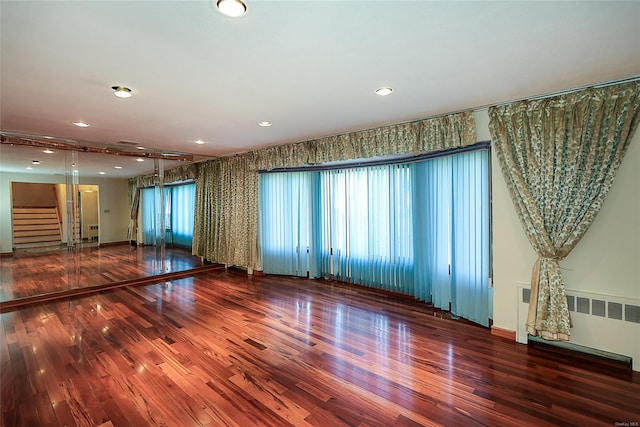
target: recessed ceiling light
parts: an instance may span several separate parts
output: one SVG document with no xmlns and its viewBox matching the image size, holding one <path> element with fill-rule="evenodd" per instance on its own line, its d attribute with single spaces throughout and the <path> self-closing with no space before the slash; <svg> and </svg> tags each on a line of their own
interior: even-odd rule
<svg viewBox="0 0 640 427">
<path fill-rule="evenodd" d="M 136 161 L 139 162 L 143 162 L 146 161 L 142 158 L 136 158 Z"/>
<path fill-rule="evenodd" d="M 55 152 L 49 149 L 45 149 L 44 151 L 43 149 L 43 153 L 49 154 L 53 154 Z"/>
<path fill-rule="evenodd" d="M 33 168 L 29 166 L 25 168 L 28 170 L 32 170 Z"/>
<path fill-rule="evenodd" d="M 32 164 L 35 165 L 39 165 L 40 163 L 40 161 L 38 160 L 32 160 Z"/>
<path fill-rule="evenodd" d="M 196 144 L 200 144 L 201 145 L 205 143 L 203 140 L 199 139 L 195 141 Z"/>
<path fill-rule="evenodd" d="M 268 127 L 272 126 L 272 123 L 268 121 L 262 121 L 258 123 L 259 126 L 264 127 Z"/>
<path fill-rule="evenodd" d="M 115 169 L 121 169 L 124 167 L 120 166 L 114 166 Z"/>
<path fill-rule="evenodd" d="M 103 171 L 99 171 L 101 172 L 97 172 L 101 175 L 105 175 L 107 173 Z"/>
<path fill-rule="evenodd" d="M 146 147 L 140 146 L 135 147 L 139 150 L 144 150 L 145 148 Z"/>
<path fill-rule="evenodd" d="M 393 91 L 393 89 L 389 87 L 381 87 L 376 90 L 375 93 L 380 96 L 386 96 L 392 93 Z"/>
<path fill-rule="evenodd" d="M 244 15 L 246 12 L 246 7 L 245 3 L 240 0 L 217 0 L 216 5 L 220 12 L 225 15 L 231 17 L 238 17 Z"/>
<path fill-rule="evenodd" d="M 82 121 L 74 121 L 73 124 L 78 127 L 85 128 L 90 126 L 90 124 Z"/>
<path fill-rule="evenodd" d="M 112 86 L 112 88 L 115 92 L 114 93 L 115 96 L 121 98 L 128 98 L 132 96 L 131 89 L 128 88 L 123 86 Z"/>
</svg>

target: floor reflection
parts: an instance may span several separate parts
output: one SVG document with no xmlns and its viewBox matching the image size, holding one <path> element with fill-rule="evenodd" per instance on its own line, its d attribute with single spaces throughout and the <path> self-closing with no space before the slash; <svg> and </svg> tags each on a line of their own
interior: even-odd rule
<svg viewBox="0 0 640 427">
<path fill-rule="evenodd" d="M 85 247 L 73 253 L 64 250 L 0 259 L 0 302 L 39 295 L 65 291 L 71 289 L 88 287 L 129 280 L 159 274 L 155 248 L 151 246 L 138 246 L 120 245 L 109 247 Z M 165 273 L 190 270 L 201 265 L 200 259 L 192 255 L 190 249 L 166 248 L 165 261 L 161 263 Z"/>
</svg>

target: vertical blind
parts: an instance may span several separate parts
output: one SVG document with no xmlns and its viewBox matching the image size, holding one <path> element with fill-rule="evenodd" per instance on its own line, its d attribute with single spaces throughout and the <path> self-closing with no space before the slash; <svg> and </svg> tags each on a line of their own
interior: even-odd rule
<svg viewBox="0 0 640 427">
<path fill-rule="evenodd" d="M 259 211 L 263 261 L 265 273 L 304 276 L 309 272 L 313 277 L 317 277 L 317 268 L 311 260 L 316 253 L 309 252 L 317 246 L 312 244 L 314 229 L 312 225 L 313 216 L 314 181 L 317 181 L 317 174 L 302 172 L 271 174 L 265 181 L 266 175 L 261 176 Z"/>
<path fill-rule="evenodd" d="M 405 291 L 407 280 L 412 274 L 413 264 L 412 244 L 413 240 L 411 214 L 410 186 L 411 178 L 409 165 L 388 165 L 362 168 L 332 170 L 319 172 L 323 183 L 320 188 L 320 201 L 324 211 L 330 214 L 320 216 L 319 226 L 322 233 L 322 244 L 320 248 L 322 260 L 322 274 L 366 285 L 397 291 Z"/>
<path fill-rule="evenodd" d="M 195 184 L 182 185 L 172 186 L 164 188 L 165 194 L 165 205 L 163 209 L 168 242 L 178 246 L 187 247 L 191 247 L 192 243 L 194 218 L 195 190 Z M 141 200 L 143 243 L 147 245 L 156 245 L 156 214 L 157 210 L 155 192 L 155 187 L 141 189 L 142 196 Z"/>
<path fill-rule="evenodd" d="M 305 172 L 268 173 L 260 176 L 260 239 L 264 273 L 317 277 L 324 276 L 411 295 L 485 326 L 490 316 L 488 287 L 490 242 L 489 229 L 489 180 L 488 149 L 429 159 L 421 162 Z"/>
</svg>

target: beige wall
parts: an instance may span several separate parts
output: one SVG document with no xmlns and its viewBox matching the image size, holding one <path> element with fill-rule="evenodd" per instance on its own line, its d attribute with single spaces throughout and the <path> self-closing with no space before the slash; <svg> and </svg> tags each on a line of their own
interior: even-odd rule
<svg viewBox="0 0 640 427">
<path fill-rule="evenodd" d="M 31 183 L 13 182 L 11 189 L 13 204 L 14 207 L 52 207 L 56 205 L 56 198 L 55 187 L 53 184 Z"/>
<path fill-rule="evenodd" d="M 85 183 L 99 185 L 99 207 L 100 243 L 128 241 L 127 235 L 130 215 L 130 211 L 128 197 L 128 179 L 94 179 L 90 182 Z"/>
<path fill-rule="evenodd" d="M 99 198 L 98 202 L 99 210 L 100 242 L 105 243 L 126 241 L 129 221 L 128 190 L 128 179 L 89 178 L 91 179 L 80 179 L 80 184 L 95 185 L 99 186 Z M 18 173 L 8 173 L 0 172 L 0 253 L 7 253 L 12 251 L 11 229 L 11 182 L 22 182 L 43 183 L 64 184 L 66 178 L 62 175 L 42 175 Z"/>
</svg>

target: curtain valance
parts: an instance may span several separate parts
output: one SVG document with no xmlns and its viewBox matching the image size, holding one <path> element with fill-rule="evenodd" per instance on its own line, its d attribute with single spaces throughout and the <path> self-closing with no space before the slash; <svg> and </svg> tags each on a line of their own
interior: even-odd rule
<svg viewBox="0 0 640 427">
<path fill-rule="evenodd" d="M 166 170 L 164 172 L 164 183 L 169 183 L 183 181 L 192 179 L 195 180 L 196 178 L 197 169 L 196 164 L 186 164 Z M 152 174 L 142 175 L 129 179 L 129 188 L 142 188 L 154 186 L 155 182 L 153 177 L 156 175 Z"/>
<path fill-rule="evenodd" d="M 398 124 L 321 138 L 298 143 L 282 145 L 241 154 L 238 156 L 248 156 L 251 160 L 254 169 L 269 169 L 285 167 L 298 167 L 308 165 L 315 165 L 329 162 L 359 159 L 400 154 L 417 154 L 466 146 L 477 143 L 475 120 L 472 110 L 461 113 L 421 120 L 415 122 Z"/>
</svg>

